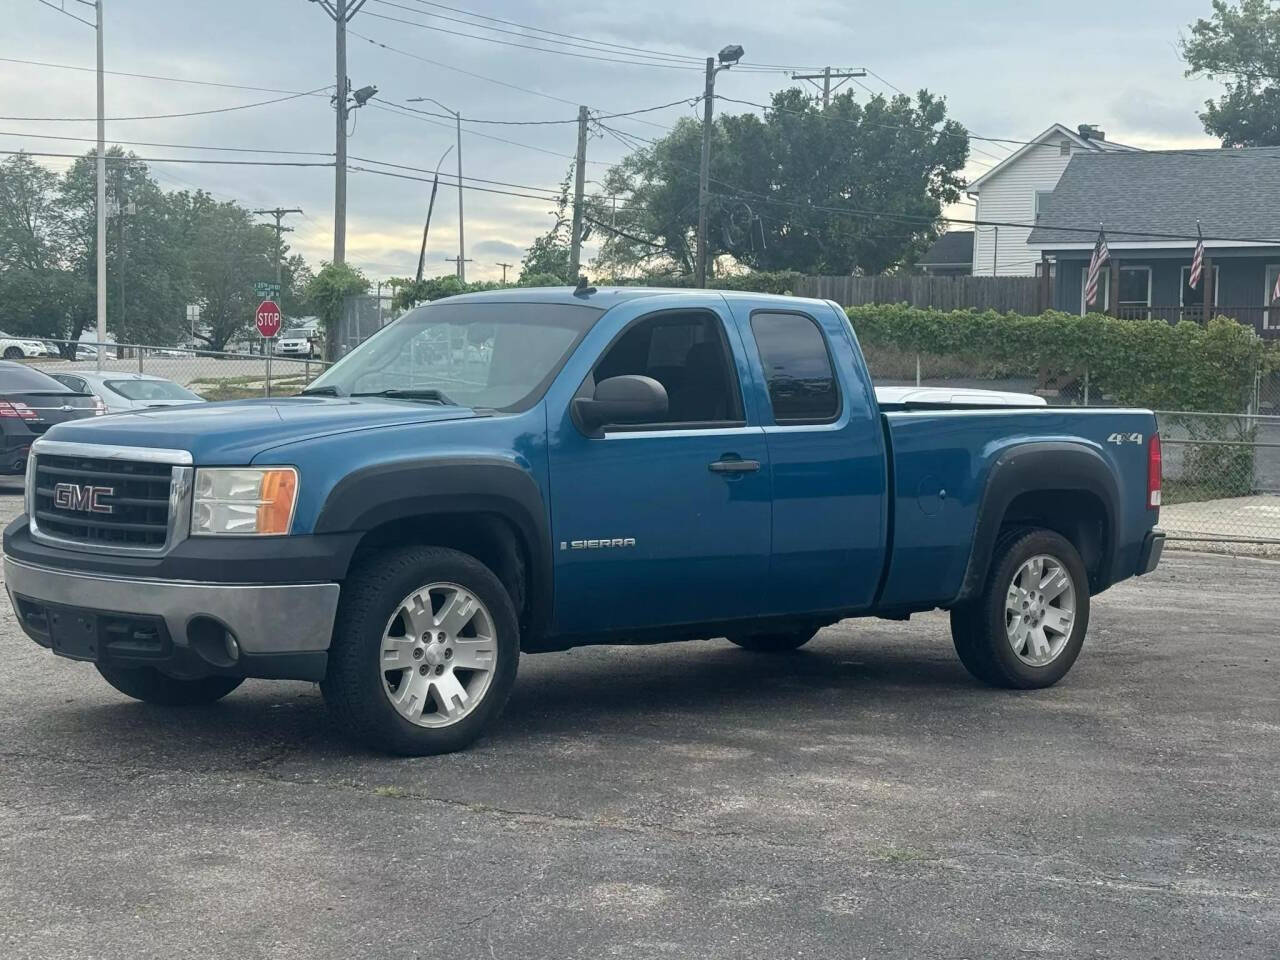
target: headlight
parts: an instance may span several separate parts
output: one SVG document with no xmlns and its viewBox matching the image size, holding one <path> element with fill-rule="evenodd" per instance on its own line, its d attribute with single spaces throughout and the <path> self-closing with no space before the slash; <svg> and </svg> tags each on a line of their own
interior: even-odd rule
<svg viewBox="0 0 1280 960">
<path fill-rule="evenodd" d="M 280 535 L 289 533 L 298 487 L 298 474 L 294 467 L 274 467 L 270 468 L 198 468 L 195 474 L 191 526 L 191 535 Z"/>
</svg>

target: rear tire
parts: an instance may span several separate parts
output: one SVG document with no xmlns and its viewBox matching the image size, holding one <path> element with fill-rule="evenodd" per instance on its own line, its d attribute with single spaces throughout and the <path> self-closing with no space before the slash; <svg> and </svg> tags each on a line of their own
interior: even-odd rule
<svg viewBox="0 0 1280 960">
<path fill-rule="evenodd" d="M 343 585 L 336 627 L 321 691 L 340 729 L 377 751 L 409 756 L 440 754 L 464 749 L 498 719 L 515 682 L 520 648 L 518 618 L 506 589 L 490 569 L 470 555 L 440 547 L 412 546 L 392 550 L 363 562 Z"/>
<path fill-rule="evenodd" d="M 1044 529 L 1011 531 L 997 542 L 986 582 L 979 596 L 951 610 L 951 627 L 954 645 L 960 660 L 973 676 L 989 685 L 1014 689 L 1044 688 L 1055 684 L 1068 672 L 1081 651 L 1088 625 L 1090 604 L 1088 574 L 1076 548 L 1058 533 Z"/>
<path fill-rule="evenodd" d="M 788 653 L 797 650 L 808 642 L 815 636 L 819 628 L 805 626 L 795 629 L 765 633 L 730 636 L 726 639 L 745 650 L 763 653 Z"/>
<path fill-rule="evenodd" d="M 235 690 L 243 682 L 243 678 L 226 676 L 210 676 L 192 679 L 179 679 L 164 674 L 153 667 L 123 667 L 107 664 L 97 664 L 98 673 L 116 690 L 134 699 L 153 704 L 173 707 L 206 705 L 215 702 Z"/>
<path fill-rule="evenodd" d="M 5 349 L 3 353 L 3 358 L 7 360 L 25 359 L 25 354 L 23 350 L 17 347 L 12 346 Z"/>
</svg>

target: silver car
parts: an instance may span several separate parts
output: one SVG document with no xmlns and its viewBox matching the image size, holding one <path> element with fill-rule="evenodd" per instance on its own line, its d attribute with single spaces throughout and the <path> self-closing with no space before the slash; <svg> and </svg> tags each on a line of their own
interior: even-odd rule
<svg viewBox="0 0 1280 960">
<path fill-rule="evenodd" d="M 101 399 L 110 413 L 115 413 L 164 406 L 170 406 L 204 402 L 203 398 L 186 388 L 168 379 L 144 374 L 116 372 L 78 372 L 71 373 L 51 373 L 54 378 L 74 390 L 93 394 Z"/>
</svg>

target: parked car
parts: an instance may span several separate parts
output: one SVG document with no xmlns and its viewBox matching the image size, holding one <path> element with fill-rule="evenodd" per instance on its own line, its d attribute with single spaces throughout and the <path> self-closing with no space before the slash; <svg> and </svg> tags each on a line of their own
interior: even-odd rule
<svg viewBox="0 0 1280 960">
<path fill-rule="evenodd" d="M 47 351 L 43 342 L 37 339 L 21 338 L 0 332 L 0 357 L 6 360 L 13 360 L 38 357 L 46 355 Z"/>
<path fill-rule="evenodd" d="M 20 363 L 0 360 L 0 475 L 19 475 L 24 473 L 31 443 L 52 425 L 70 420 L 98 415 L 106 412 L 102 402 L 87 392 L 73 390 L 37 369 Z"/>
<path fill-rule="evenodd" d="M 314 358 L 317 353 L 315 337 L 316 332 L 307 328 L 291 328 L 280 335 L 275 345 L 274 352 L 278 355 Z"/>
<path fill-rule="evenodd" d="M 25 513 L 4 531 L 4 576 L 23 631 L 58 655 L 93 662 L 110 685 L 135 699 L 171 705 L 214 702 L 249 677 L 316 679 L 341 728 L 381 750 L 412 755 L 463 748 L 496 720 L 513 686 L 520 654 L 591 644 L 726 637 L 749 652 L 790 652 L 842 617 L 904 618 L 936 607 L 950 611 L 953 642 L 963 664 L 982 682 L 1008 688 L 1047 687 L 1065 676 L 1083 647 L 1093 595 L 1156 566 L 1162 554 L 1160 442 L 1150 410 L 952 404 L 881 409 L 848 317 L 831 301 L 734 293 L 592 288 L 500 291 L 454 297 L 418 307 L 369 338 L 297 397 L 202 405 L 58 426 L 34 445 Z M 456 340 L 477 347 L 483 359 L 415 346 Z M 776 672 L 760 659 L 762 683 Z"/>
<path fill-rule="evenodd" d="M 105 372 L 76 372 L 69 373 L 57 372 L 52 377 L 73 390 L 92 394 L 101 400 L 109 413 L 157 407 L 206 402 L 203 397 L 169 379 L 145 374 Z"/>
</svg>

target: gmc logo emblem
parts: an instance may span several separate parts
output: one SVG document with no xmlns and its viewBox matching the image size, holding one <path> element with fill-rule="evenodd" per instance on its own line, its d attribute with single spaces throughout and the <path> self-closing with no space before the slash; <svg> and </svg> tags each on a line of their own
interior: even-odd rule
<svg viewBox="0 0 1280 960">
<path fill-rule="evenodd" d="M 114 487 L 87 485 L 59 482 L 53 487 L 54 503 L 58 508 L 75 511 L 108 514 L 114 513 L 112 504 L 102 502 L 102 498 L 114 495 Z"/>
</svg>

